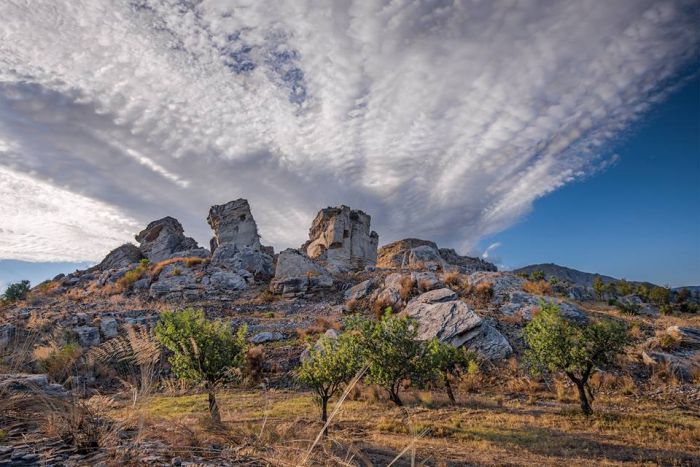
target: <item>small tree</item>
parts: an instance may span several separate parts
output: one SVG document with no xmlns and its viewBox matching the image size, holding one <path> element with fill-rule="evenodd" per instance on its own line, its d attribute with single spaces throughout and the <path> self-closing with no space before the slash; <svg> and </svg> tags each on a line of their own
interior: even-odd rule
<svg viewBox="0 0 700 467">
<path fill-rule="evenodd" d="M 376 384 L 388 392 L 389 399 L 398 406 L 403 405 L 400 395 L 401 384 L 406 380 L 417 382 L 424 382 L 427 377 L 427 364 L 430 360 L 427 354 L 427 347 L 423 342 L 416 340 L 417 328 L 415 321 L 403 316 L 391 315 L 387 313 L 379 320 L 375 321 L 356 318 L 348 322 L 348 328 L 359 331 L 360 345 L 364 362 L 368 365 L 367 380 L 371 383 Z"/>
<path fill-rule="evenodd" d="M 346 332 L 335 338 L 321 336 L 317 342 L 309 351 L 308 357 L 303 358 L 300 366 L 297 371 L 298 378 L 304 383 L 312 387 L 317 397 L 321 410 L 321 421 L 325 423 L 327 419 L 327 404 L 331 397 L 340 389 L 342 385 L 350 381 L 357 372 L 359 368 L 361 360 L 358 350 L 356 336 Z"/>
<path fill-rule="evenodd" d="M 209 408 L 213 423 L 220 423 L 220 414 L 216 398 L 216 392 L 219 385 L 233 376 L 233 370 L 240 368 L 244 362 L 246 350 L 245 334 L 247 330 L 245 326 L 240 327 L 234 336 L 229 324 L 219 320 L 207 320 L 203 311 L 189 308 L 178 312 L 168 312 L 161 314 L 160 320 L 155 329 L 156 337 L 161 344 L 172 352 L 169 361 L 176 376 L 203 385 L 208 394 Z"/>
<path fill-rule="evenodd" d="M 426 343 L 427 347 L 427 352 L 430 358 L 429 369 L 433 371 L 434 379 L 438 382 L 444 385 L 450 401 L 454 405 L 456 401 L 450 382 L 450 376 L 457 375 L 460 371 L 468 368 L 471 363 L 476 361 L 475 356 L 464 347 L 456 347 L 452 344 L 440 342 L 436 339 L 432 339 Z"/>
<path fill-rule="evenodd" d="M 533 281 L 538 281 L 545 280 L 545 275 L 544 271 L 540 270 L 536 270 L 532 272 L 531 277 Z"/>
<path fill-rule="evenodd" d="M 684 303 L 688 301 L 691 297 L 691 293 L 689 289 L 687 288 L 681 288 L 676 294 L 676 302 L 679 303 Z"/>
<path fill-rule="evenodd" d="M 631 284 L 625 279 L 623 278 L 617 282 L 616 287 L 617 293 L 622 296 L 625 296 L 630 294 L 633 292 L 633 288 Z"/>
<path fill-rule="evenodd" d="M 591 404 L 593 396 L 587 381 L 595 369 L 610 364 L 623 349 L 626 343 L 627 335 L 624 325 L 611 321 L 602 321 L 587 325 L 578 325 L 568 321 L 561 316 L 558 306 L 551 303 L 542 303 L 541 310 L 524 329 L 525 340 L 529 347 L 526 358 L 534 373 L 550 372 L 549 373 L 563 372 L 577 387 L 582 410 L 587 415 L 592 413 Z"/>
<path fill-rule="evenodd" d="M 2 296 L 3 299 L 9 302 L 13 302 L 26 299 L 27 296 L 30 290 L 30 282 L 27 280 L 22 280 L 22 281 L 15 283 L 9 285 Z"/>
<path fill-rule="evenodd" d="M 649 299 L 655 304 L 660 306 L 669 304 L 670 300 L 670 289 L 665 287 L 654 287 L 649 294 Z"/>
<path fill-rule="evenodd" d="M 595 292 L 596 296 L 599 300 L 603 298 L 604 293 L 606 292 L 606 287 L 600 276 L 596 276 L 593 282 L 593 288 Z"/>
</svg>

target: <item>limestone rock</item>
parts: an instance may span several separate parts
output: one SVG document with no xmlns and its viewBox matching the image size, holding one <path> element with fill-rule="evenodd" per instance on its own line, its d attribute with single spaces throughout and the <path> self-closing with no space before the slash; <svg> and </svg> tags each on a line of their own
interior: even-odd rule
<svg viewBox="0 0 700 467">
<path fill-rule="evenodd" d="M 274 273 L 273 266 L 273 258 L 269 255 L 259 250 L 254 250 L 253 247 L 246 246 L 238 248 L 234 243 L 223 243 L 214 251 L 211 261 L 211 265 L 215 267 L 222 267 L 234 271 L 243 270 L 247 271 L 256 277 L 265 278 L 271 277 Z"/>
<path fill-rule="evenodd" d="M 41 393 L 50 396 L 57 396 L 62 397 L 67 395 L 65 388 L 59 384 L 50 384 L 46 374 L 0 374 L 0 393 L 6 394 L 10 393 Z"/>
<path fill-rule="evenodd" d="M 675 325 L 667 328 L 666 332 L 673 337 L 679 341 L 681 346 L 695 348 L 700 346 L 700 329 L 685 327 Z"/>
<path fill-rule="evenodd" d="M 248 340 L 254 344 L 259 344 L 267 342 L 271 342 L 283 340 L 285 339 L 285 335 L 279 332 L 262 332 L 255 335 Z"/>
<path fill-rule="evenodd" d="M 698 363 L 698 352 L 680 352 L 670 353 L 658 351 L 644 350 L 641 354 L 642 360 L 647 366 L 654 367 L 661 365 L 666 365 L 671 372 L 679 379 L 686 382 L 692 381 L 694 374 L 700 371 L 700 363 Z"/>
<path fill-rule="evenodd" d="M 149 289 L 149 294 L 150 298 L 169 300 L 198 299 L 204 294 L 204 287 L 197 282 L 195 275 L 189 272 L 178 275 L 165 274 L 161 273 L 158 280 L 152 284 Z"/>
<path fill-rule="evenodd" d="M 512 352 L 512 347 L 500 332 L 487 323 L 464 303 L 458 299 L 456 293 L 450 289 L 442 288 L 425 293 L 408 302 L 404 313 L 418 322 L 418 338 L 422 340 L 437 338 L 441 341 L 457 346 L 465 345 L 471 350 L 478 353 L 484 358 L 492 360 L 504 358 Z"/>
<path fill-rule="evenodd" d="M 493 291 L 493 301 L 496 303 L 502 303 L 508 300 L 511 292 L 520 291 L 524 283 L 523 279 L 511 273 L 503 272 L 494 272 L 481 271 L 469 275 L 469 283 L 473 288 L 486 283 L 491 284 Z"/>
<path fill-rule="evenodd" d="M 420 246 L 428 246 L 436 250 L 438 249 L 437 245 L 431 241 L 412 238 L 400 240 L 383 246 L 379 249 L 377 259 L 377 266 L 381 268 L 390 269 L 397 269 L 402 267 L 405 262 L 404 258 L 407 251 Z"/>
<path fill-rule="evenodd" d="M 225 271 L 219 271 L 210 275 L 209 284 L 212 287 L 221 290 L 243 290 L 247 288 L 247 284 L 243 277 L 236 273 Z"/>
<path fill-rule="evenodd" d="M 315 262 L 298 250 L 292 249 L 288 249 L 281 252 L 278 257 L 275 271 L 275 275 L 270 284 L 270 290 L 274 293 L 279 293 L 287 295 L 291 295 L 302 294 L 308 291 L 319 288 L 330 287 L 333 283 L 333 279 L 325 268 Z"/>
<path fill-rule="evenodd" d="M 119 269 L 128 267 L 133 264 L 137 263 L 144 257 L 140 249 L 131 243 L 126 243 L 111 251 L 95 268 L 103 271 L 111 269 Z"/>
<path fill-rule="evenodd" d="M 497 271 L 497 267 L 493 264 L 486 261 L 480 258 L 459 255 L 454 249 L 440 248 L 438 251 L 443 260 L 450 265 L 456 266 L 461 273 L 468 274 L 479 271 L 490 271 L 494 272 Z"/>
<path fill-rule="evenodd" d="M 74 328 L 74 330 L 78 337 L 80 345 L 84 348 L 88 348 L 94 346 L 99 345 L 101 341 L 100 337 L 100 333 L 98 328 L 90 326 L 81 326 Z"/>
<path fill-rule="evenodd" d="M 15 337 L 16 333 L 16 328 L 14 324 L 6 323 L 0 326 L 0 350 L 10 345 Z"/>
<path fill-rule="evenodd" d="M 417 286 L 419 290 L 424 292 L 435 289 L 444 287 L 444 285 L 439 279 L 435 273 L 428 271 L 418 271 L 411 273 L 412 280 Z"/>
<path fill-rule="evenodd" d="M 211 240 L 211 249 L 213 254 L 218 247 L 225 243 L 230 243 L 240 250 L 244 247 L 248 247 L 253 251 L 261 251 L 260 237 L 258 233 L 257 226 L 251 212 L 250 206 L 247 200 L 241 198 L 222 205 L 215 205 L 211 207 L 207 218 L 207 222 L 214 231 L 214 236 Z"/>
<path fill-rule="evenodd" d="M 321 210 L 313 221 L 309 233 L 309 241 L 302 248 L 310 258 L 318 259 L 327 263 L 329 269 L 338 271 L 361 270 L 367 266 L 372 266 L 376 263 L 378 239 L 378 234 L 370 229 L 371 217 L 362 211 L 352 209 L 345 205 L 337 207 L 329 207 Z"/>
<path fill-rule="evenodd" d="M 114 338 L 118 336 L 118 324 L 116 319 L 113 317 L 102 316 L 100 322 L 100 330 L 102 335 L 105 339 L 109 339 Z"/>
<path fill-rule="evenodd" d="M 140 243 L 139 247 L 144 256 L 152 262 L 159 262 L 174 256 L 186 256 L 186 251 L 199 248 L 195 240 L 184 235 L 184 230 L 181 224 L 174 218 L 170 217 L 166 217 L 152 222 L 134 238 Z"/>
<path fill-rule="evenodd" d="M 372 290 L 376 285 L 373 279 L 368 279 L 354 286 L 346 291 L 344 295 L 345 300 L 359 300 L 364 298 L 368 296 Z"/>
</svg>

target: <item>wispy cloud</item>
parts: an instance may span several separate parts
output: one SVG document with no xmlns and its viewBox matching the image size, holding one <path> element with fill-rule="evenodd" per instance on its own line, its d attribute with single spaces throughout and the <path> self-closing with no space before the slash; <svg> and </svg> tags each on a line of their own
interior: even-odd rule
<svg viewBox="0 0 700 467">
<path fill-rule="evenodd" d="M 0 225 L 21 226 L 1 235 L 0 258 L 97 260 L 110 247 L 130 238 L 136 225 L 167 214 L 181 218 L 187 230 L 202 242 L 210 235 L 204 220 L 208 206 L 241 196 L 249 198 L 265 240 L 279 247 L 301 244 L 317 208 L 343 202 L 369 211 L 383 242 L 406 236 L 423 236 L 467 250 L 482 236 L 506 228 L 530 210 L 534 200 L 609 163 L 607 146 L 670 90 L 683 66 L 698 56 L 698 9 L 695 1 L 575 2 L 452 2 L 310 1 L 276 2 L 141 0 L 118 2 L 94 0 L 13 1 L 0 3 L 0 174 L 16 188 L 1 189 L 3 205 L 21 206 L 21 211 L 0 210 Z"/>
</svg>

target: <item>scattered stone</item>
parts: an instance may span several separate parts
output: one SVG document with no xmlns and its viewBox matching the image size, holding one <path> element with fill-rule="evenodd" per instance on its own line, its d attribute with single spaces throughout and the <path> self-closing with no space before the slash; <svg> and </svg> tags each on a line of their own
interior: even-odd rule
<svg viewBox="0 0 700 467">
<path fill-rule="evenodd" d="M 195 240 L 184 235 L 184 230 L 179 221 L 171 217 L 167 217 L 151 222 L 144 230 L 137 234 L 135 238 L 140 244 L 139 248 L 143 255 L 152 262 L 156 263 L 172 257 L 181 256 L 188 256 L 187 251 L 199 248 Z"/>
<path fill-rule="evenodd" d="M 351 300 L 359 300 L 369 296 L 369 295 L 372 290 L 376 285 L 375 281 L 371 279 L 368 279 L 356 285 L 349 289 L 345 292 L 344 297 L 346 301 Z"/>
<path fill-rule="evenodd" d="M 285 335 L 279 332 L 262 332 L 255 335 L 249 339 L 250 343 L 259 344 L 267 342 L 271 342 L 278 341 L 286 339 Z"/>
<path fill-rule="evenodd" d="M 78 337 L 81 347 L 85 348 L 89 348 L 100 344 L 101 340 L 100 335 L 98 328 L 90 326 L 77 326 L 74 330 Z"/>
<path fill-rule="evenodd" d="M 65 388 L 58 384 L 50 384 L 46 374 L 0 374 L 0 390 L 12 393 L 42 393 L 51 396 L 55 396 L 62 397 L 67 395 Z"/>
<path fill-rule="evenodd" d="M 361 270 L 376 263 L 377 256 L 378 234 L 370 229 L 371 216 L 359 210 L 353 210 L 345 205 L 337 207 L 329 207 L 321 210 L 313 221 L 309 233 L 309 241 L 301 247 L 310 258 L 325 262 L 330 271 L 342 271 Z"/>
<path fill-rule="evenodd" d="M 117 337 L 119 333 L 118 325 L 117 320 L 113 317 L 106 316 L 102 316 L 100 320 L 100 330 L 102 335 L 105 339 L 109 339 Z"/>
</svg>

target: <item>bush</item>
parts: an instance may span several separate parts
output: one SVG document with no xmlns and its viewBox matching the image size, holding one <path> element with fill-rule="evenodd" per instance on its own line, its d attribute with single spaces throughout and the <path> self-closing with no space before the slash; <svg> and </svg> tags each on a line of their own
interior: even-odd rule
<svg viewBox="0 0 700 467">
<path fill-rule="evenodd" d="M 545 273 L 541 270 L 536 270 L 532 272 L 531 276 L 531 280 L 537 282 L 546 280 L 545 279 Z"/>
<path fill-rule="evenodd" d="M 456 347 L 448 343 L 444 343 L 440 342 L 436 339 L 431 339 L 427 344 L 427 353 L 430 360 L 428 370 L 433 372 L 433 379 L 442 384 L 445 388 L 451 403 L 456 405 L 456 401 L 450 381 L 450 376 L 455 376 L 461 372 L 474 372 L 474 365 L 476 365 L 476 357 L 464 347 Z"/>
<path fill-rule="evenodd" d="M 10 284 L 2 296 L 3 299 L 8 302 L 14 302 L 22 300 L 25 300 L 30 290 L 30 282 L 27 280 L 22 280 L 22 281 L 15 283 Z"/>
<path fill-rule="evenodd" d="M 216 390 L 220 384 L 236 376 L 234 370 L 239 370 L 245 361 L 246 349 L 245 335 L 247 330 L 245 326 L 240 327 L 234 336 L 229 324 L 219 320 L 207 320 L 203 311 L 189 308 L 179 312 L 167 312 L 160 315 L 160 320 L 155 330 L 156 337 L 161 344 L 173 353 L 168 359 L 176 376 L 203 385 L 208 394 L 210 414 L 214 423 L 220 423 L 220 414 L 216 399 Z"/>
<path fill-rule="evenodd" d="M 662 304 L 659 308 L 659 312 L 663 315 L 669 315 L 673 314 L 673 307 L 669 304 Z"/>
<path fill-rule="evenodd" d="M 634 303 L 620 302 L 613 299 L 611 305 L 615 306 L 621 313 L 628 315 L 638 315 L 640 311 L 640 305 Z"/>
<path fill-rule="evenodd" d="M 626 345 L 627 335 L 625 325 L 611 321 L 601 321 L 586 325 L 578 325 L 568 321 L 562 317 L 558 306 L 550 303 L 542 303 L 540 311 L 525 328 L 524 333 L 525 340 L 529 348 L 526 353 L 526 359 L 534 373 L 564 373 L 577 387 L 582 410 L 587 415 L 593 413 L 590 404 L 594 398 L 588 384 L 588 380 L 594 370 L 610 364 Z"/>
<path fill-rule="evenodd" d="M 58 383 L 64 383 L 71 373 L 82 354 L 82 349 L 77 343 L 68 343 L 59 348 L 39 349 L 34 353 L 38 358 L 38 365 L 41 371 L 47 374 L 50 379 Z M 48 352 L 44 355 L 44 349 Z"/>
<path fill-rule="evenodd" d="M 698 313 L 698 312 L 700 308 L 697 303 L 687 302 L 682 302 L 679 307 L 679 310 L 684 313 Z"/>
</svg>

